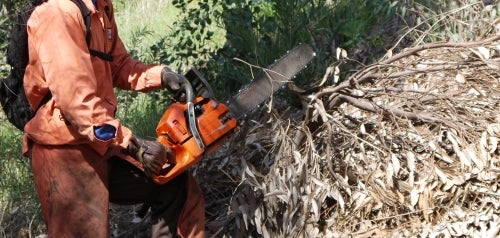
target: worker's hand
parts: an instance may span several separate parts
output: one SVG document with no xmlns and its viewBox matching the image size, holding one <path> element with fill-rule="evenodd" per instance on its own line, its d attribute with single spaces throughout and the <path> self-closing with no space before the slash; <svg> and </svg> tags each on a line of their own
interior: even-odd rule
<svg viewBox="0 0 500 238">
<path fill-rule="evenodd" d="M 185 80 L 186 80 L 184 76 L 176 73 L 172 71 L 169 67 L 164 67 L 161 72 L 161 80 L 162 86 L 166 88 L 170 91 L 174 93 L 178 92 L 180 88 L 180 84 Z"/>
<path fill-rule="evenodd" d="M 128 146 L 125 152 L 133 157 L 141 163 L 144 169 L 145 174 L 150 178 L 154 175 L 160 175 L 162 169 L 165 169 L 163 165 L 173 165 L 169 162 L 173 160 L 174 156 L 173 151 L 169 149 L 165 146 L 157 141 L 153 141 L 137 138 L 133 136 L 130 141 Z"/>
</svg>

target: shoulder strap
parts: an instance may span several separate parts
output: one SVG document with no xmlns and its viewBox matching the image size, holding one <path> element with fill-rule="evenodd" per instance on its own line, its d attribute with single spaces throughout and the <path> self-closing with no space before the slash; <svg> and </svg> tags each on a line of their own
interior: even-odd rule
<svg viewBox="0 0 500 238">
<path fill-rule="evenodd" d="M 91 20 L 90 15 L 90 11 L 82 0 L 70 0 L 77 5 L 81 12 L 83 17 L 86 28 L 86 39 L 87 45 L 90 45 L 91 36 L 90 32 Z"/>
<path fill-rule="evenodd" d="M 89 10 L 85 4 L 82 0 L 70 0 L 73 2 L 78 6 L 81 11 L 82 15 L 84 19 L 84 22 L 86 26 L 86 40 L 90 54 L 97 57 L 110 62 L 113 61 L 113 57 L 111 54 L 99 51 L 94 50 L 90 48 L 91 32 L 91 18 L 90 16 L 91 14 Z"/>
<path fill-rule="evenodd" d="M 90 54 L 102 59 L 110 62 L 114 60 L 111 54 L 109 54 L 91 49 L 90 47 L 91 33 L 91 20 L 90 16 L 91 14 L 89 10 L 85 4 L 82 0 L 71 0 L 72 2 L 76 4 L 81 11 L 86 27 L 86 41 Z M 51 99 L 52 95 L 50 91 L 44 96 L 44 97 L 37 107 L 36 106 L 35 113 L 36 113 L 41 106 L 45 104 Z M 36 0 L 34 1 L 33 2 L 34 6 L 37 6 L 43 2 L 47 1 L 45 0 Z"/>
</svg>

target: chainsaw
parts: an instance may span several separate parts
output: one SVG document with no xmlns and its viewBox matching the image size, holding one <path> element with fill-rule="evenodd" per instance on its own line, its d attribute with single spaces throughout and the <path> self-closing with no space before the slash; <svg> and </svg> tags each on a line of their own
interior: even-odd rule
<svg viewBox="0 0 500 238">
<path fill-rule="evenodd" d="M 181 94 L 176 95 L 177 100 L 165 111 L 156 128 L 158 141 L 175 152 L 175 160 L 173 165 L 166 165 L 159 175 L 153 176 L 153 180 L 159 184 L 164 184 L 184 172 L 203 158 L 217 149 L 232 135 L 239 129 L 239 121 L 255 108 L 288 82 L 312 60 L 315 54 L 312 48 L 306 44 L 301 44 L 293 49 L 266 69 L 262 69 L 256 78 L 225 103 L 219 102 L 215 97 L 209 84 L 200 72 L 195 69 L 190 69 L 185 75 L 186 80 L 181 83 L 182 100 L 179 99 Z"/>
</svg>

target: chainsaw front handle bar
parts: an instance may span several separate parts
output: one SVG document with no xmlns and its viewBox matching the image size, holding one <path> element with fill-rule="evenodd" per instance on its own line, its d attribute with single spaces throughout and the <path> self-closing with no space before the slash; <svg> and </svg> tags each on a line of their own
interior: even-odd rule
<svg viewBox="0 0 500 238">
<path fill-rule="evenodd" d="M 187 117 L 189 128 L 190 131 L 200 149 L 205 149 L 205 145 L 204 144 L 201 136 L 198 129 L 198 124 L 196 118 L 194 104 L 194 94 L 193 89 L 191 84 L 187 78 L 183 77 L 180 85 L 180 89 L 179 93 L 183 93 L 181 92 L 184 91 L 186 97 L 187 113 Z"/>
<path fill-rule="evenodd" d="M 177 95 L 181 95 L 183 91 L 184 92 L 186 97 L 186 102 L 191 102 L 191 104 L 194 100 L 194 94 L 192 86 L 188 79 L 187 79 L 184 77 L 182 77 L 182 79 L 180 83 L 180 88 L 177 94 Z"/>
<path fill-rule="evenodd" d="M 207 154 L 212 152 L 223 144 L 225 139 L 230 136 L 239 128 L 236 119 L 228 116 L 228 107 L 214 99 L 204 97 L 206 90 L 198 81 L 190 81 L 191 77 L 188 76 L 179 82 L 180 89 L 178 90 L 177 95 L 185 94 L 185 100 L 179 100 L 171 104 L 162 117 L 159 122 L 156 130 L 159 142 L 172 149 L 175 153 L 175 161 L 172 166 L 166 167 L 165 165 L 161 173 L 153 176 L 153 181 L 159 184 L 164 184 L 187 170 L 193 165 L 201 160 Z M 197 76 L 195 73 L 190 76 Z"/>
</svg>

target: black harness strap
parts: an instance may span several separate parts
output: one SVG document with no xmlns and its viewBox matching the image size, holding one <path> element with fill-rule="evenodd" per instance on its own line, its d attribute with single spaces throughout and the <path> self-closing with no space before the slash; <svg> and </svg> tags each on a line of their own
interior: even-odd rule
<svg viewBox="0 0 500 238">
<path fill-rule="evenodd" d="M 86 27 L 86 41 L 90 54 L 106 61 L 112 62 L 113 61 L 113 57 L 110 53 L 106 53 L 99 51 L 94 50 L 90 48 L 91 34 L 91 14 L 89 10 L 85 4 L 82 0 L 70 0 L 73 2 L 78 6 L 81 11 Z M 44 97 L 37 107 L 36 106 L 35 113 L 36 113 L 40 107 L 48 102 L 52 97 L 52 95 L 50 91 L 44 96 Z M 35 1 L 36 6 L 43 2 L 47 1 L 45 0 L 37 0 L 39 1 Z"/>
<path fill-rule="evenodd" d="M 113 56 L 109 53 L 107 53 L 103 52 L 94 50 L 90 48 L 91 34 L 91 14 L 89 10 L 85 4 L 82 0 L 70 0 L 72 1 L 78 6 L 81 11 L 86 27 L 86 40 L 90 54 L 106 61 L 112 62 L 113 60 Z"/>
<path fill-rule="evenodd" d="M 113 60 L 113 56 L 110 54 L 99 51 L 94 50 L 89 48 L 89 50 L 90 54 L 106 61 L 112 62 Z"/>
</svg>

